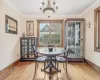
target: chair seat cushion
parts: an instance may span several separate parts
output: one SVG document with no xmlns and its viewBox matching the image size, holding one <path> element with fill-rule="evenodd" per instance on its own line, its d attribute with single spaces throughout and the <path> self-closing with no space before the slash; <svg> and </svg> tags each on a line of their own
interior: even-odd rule
<svg viewBox="0 0 100 80">
<path fill-rule="evenodd" d="M 62 62 L 66 61 L 66 59 L 62 57 L 58 57 L 57 55 L 56 59 L 57 61 Z"/>
<path fill-rule="evenodd" d="M 36 61 L 40 62 L 44 62 L 46 59 L 46 57 L 42 56 L 44 57 L 40 57 L 36 58 Z"/>
</svg>

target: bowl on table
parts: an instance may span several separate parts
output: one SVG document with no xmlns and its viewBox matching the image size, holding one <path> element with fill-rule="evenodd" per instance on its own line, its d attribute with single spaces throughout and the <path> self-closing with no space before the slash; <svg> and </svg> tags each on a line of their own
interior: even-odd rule
<svg viewBox="0 0 100 80">
<path fill-rule="evenodd" d="M 53 51 L 53 47 L 48 47 L 49 52 L 52 52 Z"/>
<path fill-rule="evenodd" d="M 54 47 L 54 45 L 53 44 L 49 44 L 48 47 L 49 52 L 52 52 Z"/>
</svg>

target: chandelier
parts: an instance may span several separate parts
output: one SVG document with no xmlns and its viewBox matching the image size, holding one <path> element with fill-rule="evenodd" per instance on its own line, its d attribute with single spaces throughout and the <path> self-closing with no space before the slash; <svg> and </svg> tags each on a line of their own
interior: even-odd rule
<svg viewBox="0 0 100 80">
<path fill-rule="evenodd" d="M 40 9 L 43 13 L 49 17 L 54 13 L 57 11 L 58 7 L 59 6 L 57 6 L 55 1 L 51 2 L 51 0 L 47 0 L 47 5 L 46 2 L 43 1 L 42 3 L 42 7 L 41 5 Z"/>
</svg>

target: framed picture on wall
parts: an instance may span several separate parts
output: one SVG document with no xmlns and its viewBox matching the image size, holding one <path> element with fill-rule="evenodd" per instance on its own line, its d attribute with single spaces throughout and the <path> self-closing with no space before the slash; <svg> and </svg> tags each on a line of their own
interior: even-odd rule
<svg viewBox="0 0 100 80">
<path fill-rule="evenodd" d="M 5 29 L 6 33 L 17 34 L 17 20 L 16 20 L 13 18 L 7 15 L 5 15 Z"/>
<path fill-rule="evenodd" d="M 34 36 L 34 21 L 26 21 L 26 35 L 29 36 Z"/>
</svg>

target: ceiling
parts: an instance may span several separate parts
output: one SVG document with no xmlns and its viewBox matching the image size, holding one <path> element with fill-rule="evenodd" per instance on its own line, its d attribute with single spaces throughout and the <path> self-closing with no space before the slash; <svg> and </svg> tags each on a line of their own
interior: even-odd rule
<svg viewBox="0 0 100 80">
<path fill-rule="evenodd" d="M 57 4 L 59 9 L 58 10 L 55 14 L 56 15 L 60 15 L 75 14 L 80 14 L 81 13 L 95 1 L 97 0 L 55 0 Z M 47 1 L 45 0 L 6 0 L 12 5 L 24 15 L 42 15 L 43 14 L 40 10 L 40 6 L 42 2 L 43 1 Z"/>
</svg>

